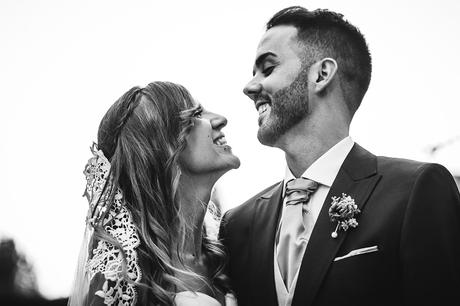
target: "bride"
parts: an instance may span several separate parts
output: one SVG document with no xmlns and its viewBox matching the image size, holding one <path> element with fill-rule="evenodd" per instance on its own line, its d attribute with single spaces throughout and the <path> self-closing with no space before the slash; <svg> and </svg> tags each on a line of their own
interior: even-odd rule
<svg viewBox="0 0 460 306">
<path fill-rule="evenodd" d="M 226 259 L 221 243 L 207 235 L 204 219 L 206 212 L 212 210 L 210 201 L 211 191 L 217 180 L 228 171 L 239 167 L 240 162 L 226 142 L 222 129 L 227 122 L 224 117 L 205 110 L 195 101 L 183 86 L 167 82 L 154 82 L 143 88 L 133 87 L 111 106 L 100 123 L 98 134 L 98 143 L 91 147 L 92 155 L 85 168 L 87 183 L 85 194 L 89 202 L 85 236 L 79 260 L 76 279 L 69 305 L 174 305 L 178 306 L 199 305 L 207 306 L 236 305 L 236 301 L 231 293 L 228 279 L 223 270 Z"/>
</svg>

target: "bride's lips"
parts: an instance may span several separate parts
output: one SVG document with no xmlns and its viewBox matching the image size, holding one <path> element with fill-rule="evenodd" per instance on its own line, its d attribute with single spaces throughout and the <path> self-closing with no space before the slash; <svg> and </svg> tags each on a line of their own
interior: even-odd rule
<svg viewBox="0 0 460 306">
<path fill-rule="evenodd" d="M 225 136 L 223 133 L 219 133 L 216 137 L 214 137 L 213 141 L 214 145 L 225 148 L 231 148 L 227 143 Z"/>
</svg>

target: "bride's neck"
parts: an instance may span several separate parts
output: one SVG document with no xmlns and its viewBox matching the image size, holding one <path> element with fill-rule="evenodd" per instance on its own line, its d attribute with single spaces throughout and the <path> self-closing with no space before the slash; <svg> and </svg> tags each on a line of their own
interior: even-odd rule
<svg viewBox="0 0 460 306">
<path fill-rule="evenodd" d="M 207 206 L 210 199 L 213 184 L 207 183 L 196 179 L 186 175 L 182 175 L 180 180 L 179 191 L 182 215 L 186 222 L 186 226 L 190 227 L 193 231 L 187 231 L 188 235 L 185 239 L 184 251 L 197 259 L 201 258 L 202 239 L 204 218 L 207 210 Z"/>
</svg>

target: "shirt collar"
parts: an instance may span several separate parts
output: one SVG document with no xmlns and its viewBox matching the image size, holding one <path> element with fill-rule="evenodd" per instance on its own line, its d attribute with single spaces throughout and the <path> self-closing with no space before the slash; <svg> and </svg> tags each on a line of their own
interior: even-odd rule
<svg viewBox="0 0 460 306">
<path fill-rule="evenodd" d="M 350 136 L 348 136 L 336 144 L 316 160 L 301 176 L 315 181 L 330 188 L 342 164 L 354 145 L 354 142 Z M 284 184 L 295 178 L 287 165 L 286 166 Z"/>
</svg>

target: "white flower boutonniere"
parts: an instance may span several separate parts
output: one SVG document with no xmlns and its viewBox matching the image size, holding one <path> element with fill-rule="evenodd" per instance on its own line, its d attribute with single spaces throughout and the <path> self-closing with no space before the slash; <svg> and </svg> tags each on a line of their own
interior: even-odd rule
<svg viewBox="0 0 460 306">
<path fill-rule="evenodd" d="M 360 211 L 355 203 L 354 199 L 344 193 L 343 192 L 341 197 L 332 197 L 332 201 L 331 206 L 329 209 L 329 216 L 332 222 L 338 222 L 335 231 L 331 233 L 331 238 L 337 238 L 338 235 L 337 232 L 340 228 L 341 229 L 346 232 L 350 227 L 355 229 L 358 225 L 358 222 L 356 220 L 356 215 L 360 213 Z"/>
</svg>

